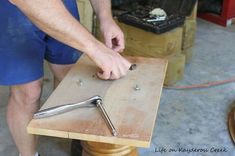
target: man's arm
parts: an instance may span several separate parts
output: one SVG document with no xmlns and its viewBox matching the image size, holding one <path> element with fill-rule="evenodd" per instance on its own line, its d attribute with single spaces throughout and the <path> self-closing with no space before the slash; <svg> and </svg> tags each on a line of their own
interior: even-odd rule
<svg viewBox="0 0 235 156">
<path fill-rule="evenodd" d="M 96 14 L 99 19 L 99 20 L 103 21 L 104 20 L 108 20 L 112 19 L 111 4 L 110 0 L 90 0 L 91 3 L 94 10 Z"/>
<path fill-rule="evenodd" d="M 121 52 L 123 51 L 125 47 L 124 36 L 121 30 L 116 24 L 112 17 L 111 6 L 110 0 L 90 0 L 90 1 L 95 12 L 100 22 L 100 28 L 102 33 L 104 37 L 106 46 L 114 50 L 114 51 Z"/>
<path fill-rule="evenodd" d="M 113 51 L 107 48 L 102 43 L 97 40 L 76 20 L 68 11 L 61 0 L 10 0 L 14 4 L 35 24 L 42 30 L 51 36 L 60 41 L 76 49 L 80 50 L 85 53 L 102 69 L 103 73 L 99 73 L 98 76 L 103 79 L 115 79 L 119 78 L 123 76 L 127 73 L 130 63 L 121 56 L 117 54 Z"/>
</svg>

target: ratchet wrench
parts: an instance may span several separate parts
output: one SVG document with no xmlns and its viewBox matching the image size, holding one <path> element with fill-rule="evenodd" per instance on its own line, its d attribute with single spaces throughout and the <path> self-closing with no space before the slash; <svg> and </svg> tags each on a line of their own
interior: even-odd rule
<svg viewBox="0 0 235 156">
<path fill-rule="evenodd" d="M 34 114 L 33 118 L 36 119 L 44 118 L 60 114 L 82 107 L 91 107 L 96 106 L 96 101 L 98 100 L 102 100 L 100 96 L 97 95 L 97 96 L 92 97 L 84 101 L 76 103 L 66 104 L 61 105 L 53 107 L 38 111 L 38 112 Z"/>
<path fill-rule="evenodd" d="M 117 132 L 106 111 L 102 104 L 102 99 L 99 95 L 92 97 L 84 101 L 77 103 L 66 104 L 49 108 L 42 110 L 41 110 L 34 114 L 33 118 L 36 119 L 44 118 L 60 114 L 70 111 L 71 111 L 78 108 L 85 107 L 92 107 L 97 106 L 102 114 L 102 116 L 105 120 L 106 124 L 107 124 L 111 131 L 113 136 L 116 136 L 117 134 Z"/>
</svg>

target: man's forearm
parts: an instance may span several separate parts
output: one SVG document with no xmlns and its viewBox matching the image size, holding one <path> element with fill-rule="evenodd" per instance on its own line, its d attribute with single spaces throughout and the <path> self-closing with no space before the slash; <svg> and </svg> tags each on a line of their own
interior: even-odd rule
<svg viewBox="0 0 235 156">
<path fill-rule="evenodd" d="M 90 1 L 95 12 L 100 21 L 105 20 L 112 19 L 111 4 L 110 0 L 90 0 Z"/>
<path fill-rule="evenodd" d="M 31 21 L 35 24 L 42 30 L 51 36 L 60 41 L 84 52 L 88 54 L 89 55 L 93 55 L 92 52 L 95 49 L 90 49 L 95 47 L 99 42 L 80 24 L 68 11 L 61 0 L 11 0 L 21 11 L 25 13 L 25 15 L 29 17 Z"/>
</svg>

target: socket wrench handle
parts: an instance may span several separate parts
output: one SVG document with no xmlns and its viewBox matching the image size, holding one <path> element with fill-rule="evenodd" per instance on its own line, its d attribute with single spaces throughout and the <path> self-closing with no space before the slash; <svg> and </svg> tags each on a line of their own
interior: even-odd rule
<svg viewBox="0 0 235 156">
<path fill-rule="evenodd" d="M 92 107 L 96 105 L 96 101 L 99 100 L 103 101 L 102 100 L 101 97 L 97 95 L 97 96 L 92 97 L 84 101 L 76 103 L 65 104 L 53 107 L 38 111 L 38 112 L 34 114 L 33 118 L 36 119 L 44 118 L 60 114 L 70 111 L 71 111 L 80 107 Z"/>
</svg>

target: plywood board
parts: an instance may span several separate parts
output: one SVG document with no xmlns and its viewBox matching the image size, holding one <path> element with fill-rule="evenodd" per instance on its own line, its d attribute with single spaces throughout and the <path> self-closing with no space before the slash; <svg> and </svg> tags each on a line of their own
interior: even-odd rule
<svg viewBox="0 0 235 156">
<path fill-rule="evenodd" d="M 121 79 L 113 81 L 107 81 L 101 80 L 94 76 L 98 69 L 85 55 L 72 69 L 48 99 L 41 109 L 43 109 L 68 103 L 72 103 L 82 101 L 96 95 L 100 95 L 103 99 L 103 104 L 118 133 L 117 137 L 112 136 L 110 131 L 97 108 L 81 108 L 59 115 L 42 119 L 33 119 L 28 126 L 27 131 L 32 134 L 50 136 L 99 142 L 142 147 L 148 147 L 150 143 L 155 121 L 164 79 L 167 66 L 167 61 L 162 59 L 158 59 L 135 57 L 128 57 L 129 61 L 137 64 L 137 69 L 129 72 L 127 76 Z M 141 90 L 137 91 L 134 89 L 137 84 Z M 83 85 L 79 85 L 79 80 L 83 80 Z"/>
</svg>

